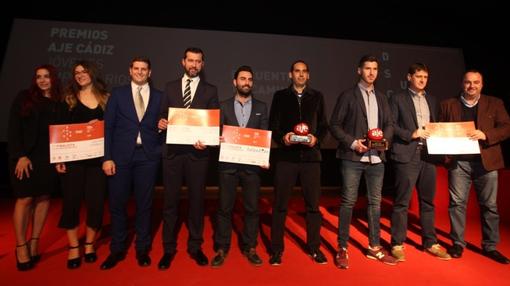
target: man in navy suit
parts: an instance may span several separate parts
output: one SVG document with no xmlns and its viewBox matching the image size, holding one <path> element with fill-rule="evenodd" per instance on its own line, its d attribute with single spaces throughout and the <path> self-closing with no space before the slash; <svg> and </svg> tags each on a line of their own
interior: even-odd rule
<svg viewBox="0 0 510 286">
<path fill-rule="evenodd" d="M 211 263 L 214 268 L 222 265 L 230 248 L 232 228 L 232 212 L 235 202 L 237 186 L 241 183 L 244 209 L 244 226 L 241 239 L 242 251 L 250 263 L 256 266 L 260 266 L 262 261 L 255 251 L 259 225 L 259 217 L 258 202 L 260 190 L 260 167 L 268 168 L 268 166 L 258 166 L 219 162 L 219 207 L 217 215 L 217 224 L 214 239 L 214 246 L 216 254 Z M 253 80 L 253 72 L 249 66 L 240 66 L 234 74 L 233 84 L 237 91 L 234 96 L 220 103 L 221 125 L 227 125 L 258 129 L 268 129 L 268 120 L 267 107 L 265 103 L 256 99 L 252 96 Z"/>
<path fill-rule="evenodd" d="M 382 129 L 385 140 L 390 141 L 393 136 L 393 122 L 390 108 L 386 96 L 382 93 L 375 90 L 374 84 L 378 74 L 378 62 L 376 57 L 368 55 L 360 59 L 357 71 L 360 78 L 358 84 L 339 95 L 330 120 L 331 135 L 339 141 L 336 156 L 340 161 L 342 180 L 341 193 L 341 203 L 339 215 L 338 251 L 334 261 L 338 268 L 344 269 L 348 268 L 347 243 L 349 239 L 349 231 L 353 209 L 358 197 L 358 189 L 361 177 L 364 173 L 367 188 L 368 206 L 367 210 L 368 216 L 369 240 L 366 256 L 390 265 L 396 265 L 396 259 L 386 253 L 380 243 L 380 215 L 381 193 L 383 184 L 385 155 L 383 151 L 368 148 L 365 138 L 369 130 L 377 128 Z"/>
<path fill-rule="evenodd" d="M 150 86 L 149 81 L 151 70 L 150 59 L 137 57 L 132 60 L 129 71 L 131 78 L 131 83 L 114 89 L 108 101 L 105 112 L 105 150 L 103 166 L 103 170 L 109 178 L 109 204 L 111 216 L 112 232 L 112 239 L 110 245 L 110 254 L 102 264 L 100 269 L 109 269 L 114 267 L 120 260 L 124 259 L 127 248 L 126 242 L 127 236 L 127 203 L 132 190 L 134 194 L 136 203 L 136 217 L 135 221 L 136 237 L 135 245 L 137 258 L 139 266 L 149 266 L 151 261 L 148 254 L 151 247 L 150 219 L 154 186 L 161 154 L 162 137 L 159 132 L 158 127 L 159 109 L 162 93 Z"/>
<path fill-rule="evenodd" d="M 429 137 L 429 132 L 425 129 L 425 125 L 430 122 L 438 121 L 439 111 L 435 98 L 425 90 L 428 80 L 429 71 L 426 65 L 419 63 L 414 63 L 409 68 L 407 76 L 409 87 L 407 91 L 392 96 L 390 100 L 390 107 L 395 121 L 393 142 L 390 154 L 391 161 L 395 175 L 395 194 L 391 224 L 391 233 L 392 255 L 400 261 L 405 261 L 404 242 L 406 238 L 408 210 L 413 188 L 416 187 L 418 193 L 422 234 L 422 244 L 425 251 L 443 260 L 451 259 L 450 255 L 438 244 L 434 224 L 434 199 L 436 191 L 436 168 L 433 157 L 426 150 L 425 140 Z"/>
<path fill-rule="evenodd" d="M 178 217 L 179 195 L 184 179 L 188 187 L 188 198 L 189 202 L 188 221 L 189 238 L 187 248 L 188 252 L 198 265 L 203 266 L 208 264 L 208 260 L 201 248 L 203 242 L 204 216 L 204 198 L 208 166 L 209 152 L 205 145 L 198 141 L 193 145 L 168 144 L 163 149 L 163 179 L 164 187 L 163 226 L 163 242 L 164 254 L 158 265 L 159 269 L 168 269 L 176 253 L 177 239 L 177 223 Z M 168 107 L 206 109 L 219 109 L 217 88 L 200 77 L 200 73 L 204 65 L 204 52 L 198 48 L 187 48 L 185 52 L 181 63 L 185 72 L 183 77 L 166 84 L 164 95 L 162 99 L 158 126 L 160 130 L 166 130 L 168 125 Z"/>
</svg>

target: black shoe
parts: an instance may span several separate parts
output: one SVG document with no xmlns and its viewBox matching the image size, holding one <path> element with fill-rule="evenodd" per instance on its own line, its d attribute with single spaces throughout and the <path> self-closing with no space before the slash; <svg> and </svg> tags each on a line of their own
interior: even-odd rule
<svg viewBox="0 0 510 286">
<path fill-rule="evenodd" d="M 498 251 L 497 250 L 493 250 L 489 251 L 483 250 L 482 253 L 485 256 L 499 263 L 504 264 L 510 264 L 510 260 Z"/>
<path fill-rule="evenodd" d="M 95 251 L 95 249 L 93 252 L 85 253 L 84 256 L 84 261 L 87 263 L 93 263 L 97 261 L 97 255 Z M 94 242 L 85 242 L 84 245 L 94 245 Z"/>
<path fill-rule="evenodd" d="M 35 266 L 34 265 L 31 259 L 25 262 L 20 262 L 18 258 L 17 249 L 22 247 L 26 248 L 28 254 L 30 254 L 30 250 L 27 243 L 25 242 L 24 244 L 18 245 L 16 247 L 15 252 L 16 262 L 16 266 L 19 271 L 26 271 L 31 269 Z"/>
<path fill-rule="evenodd" d="M 107 270 L 112 268 L 116 266 L 118 262 L 122 261 L 125 257 L 125 254 L 123 253 L 110 253 L 110 254 L 102 264 L 101 263 L 100 269 L 103 270 Z"/>
<path fill-rule="evenodd" d="M 452 258 L 461 258 L 463 253 L 463 247 L 457 244 L 454 244 L 448 251 Z"/>
<path fill-rule="evenodd" d="M 172 251 L 172 252 L 165 253 L 160 260 L 158 264 L 158 269 L 163 270 L 168 269 L 170 266 L 176 254 L 176 251 Z"/>
<path fill-rule="evenodd" d="M 281 264 L 282 262 L 281 258 L 282 256 L 282 252 L 280 251 L 276 251 L 270 256 L 269 263 L 270 265 L 277 266 Z"/>
<path fill-rule="evenodd" d="M 261 266 L 263 262 L 257 254 L 255 248 L 251 248 L 243 251 L 243 255 L 245 255 L 247 259 L 252 265 L 257 266 Z"/>
<path fill-rule="evenodd" d="M 310 252 L 309 255 L 313 260 L 315 262 L 318 264 L 327 264 L 327 259 L 323 253 L 318 249 Z"/>
<path fill-rule="evenodd" d="M 146 253 L 137 253 L 136 257 L 138 262 L 138 265 L 142 267 L 150 266 L 151 262 L 150 256 Z"/>
<path fill-rule="evenodd" d="M 189 253 L 191 257 L 199 266 L 203 266 L 208 265 L 208 259 L 205 255 L 201 249 L 200 249 L 196 251 L 191 253 L 191 252 Z"/>
<path fill-rule="evenodd" d="M 226 257 L 226 253 L 223 249 L 219 249 L 214 257 L 211 262 L 211 266 L 214 268 L 217 268 L 223 265 L 224 262 Z"/>
<path fill-rule="evenodd" d="M 79 256 L 79 249 L 78 251 L 78 257 L 72 258 L 67 260 L 67 268 L 70 269 L 76 269 L 80 267 L 81 265 L 81 256 Z M 68 250 L 77 249 L 81 246 L 78 245 L 76 246 L 70 246 L 69 245 Z"/>
<path fill-rule="evenodd" d="M 39 262 L 41 258 L 41 255 L 39 254 L 32 255 L 31 253 L 31 260 L 33 264 L 35 264 Z M 36 237 L 33 237 L 29 240 L 32 241 L 37 241 L 40 239 Z"/>
</svg>

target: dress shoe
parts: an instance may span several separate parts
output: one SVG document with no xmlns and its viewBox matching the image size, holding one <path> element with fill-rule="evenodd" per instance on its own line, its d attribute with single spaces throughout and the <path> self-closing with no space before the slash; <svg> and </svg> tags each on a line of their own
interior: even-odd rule
<svg viewBox="0 0 510 286">
<path fill-rule="evenodd" d="M 18 256 L 18 248 L 25 248 L 27 252 L 27 256 L 30 256 L 29 255 L 30 251 L 27 243 L 25 242 L 24 244 L 18 245 L 16 247 L 15 252 L 16 262 L 16 266 L 19 271 L 26 271 L 31 269 L 35 266 L 34 265 L 32 261 L 29 257 L 27 259 L 29 260 L 25 262 L 20 262 Z"/>
<path fill-rule="evenodd" d="M 138 265 L 142 267 L 150 266 L 151 262 L 150 256 L 146 253 L 137 253 L 136 257 L 137 259 Z"/>
<path fill-rule="evenodd" d="M 313 260 L 315 262 L 318 264 L 327 264 L 327 259 L 325 255 L 318 249 L 310 252 L 309 255 Z"/>
<path fill-rule="evenodd" d="M 160 260 L 158 264 L 158 269 L 163 270 L 168 269 L 170 266 L 176 254 L 176 251 L 172 251 L 172 252 L 165 253 Z"/>
<path fill-rule="evenodd" d="M 70 269 L 76 269 L 80 267 L 81 265 L 81 258 L 79 255 L 79 245 L 75 246 L 69 246 L 68 248 L 71 253 L 71 250 L 78 250 L 78 256 L 73 258 L 68 258 L 67 263 L 67 268 Z"/>
<path fill-rule="evenodd" d="M 448 251 L 448 252 L 452 258 L 461 258 L 463 253 L 463 247 L 457 244 L 454 244 Z"/>
<path fill-rule="evenodd" d="M 208 265 L 208 259 L 205 255 L 201 249 L 198 250 L 194 252 L 190 252 L 190 255 L 193 260 L 200 266 L 203 266 Z"/>
<path fill-rule="evenodd" d="M 226 253 L 223 249 L 219 249 L 214 257 L 211 262 L 211 266 L 214 268 L 217 268 L 223 265 L 224 262 L 226 257 Z"/>
<path fill-rule="evenodd" d="M 110 253 L 110 254 L 102 264 L 101 263 L 100 269 L 103 270 L 107 270 L 112 268 L 116 266 L 118 262 L 122 261 L 125 257 L 125 254 L 123 253 Z"/>
<path fill-rule="evenodd" d="M 269 264 L 275 266 L 277 266 L 281 264 L 282 262 L 281 257 L 282 259 L 282 252 L 280 251 L 276 251 L 270 255 Z"/>
<path fill-rule="evenodd" d="M 346 248 L 340 247 L 335 257 L 335 264 L 337 268 L 344 269 L 348 269 L 349 267 L 349 257 L 348 252 Z"/>
<path fill-rule="evenodd" d="M 482 253 L 485 256 L 499 263 L 504 264 L 510 264 L 510 260 L 498 251 L 497 250 L 493 250 L 489 251 L 483 250 Z"/>
<path fill-rule="evenodd" d="M 84 259 L 85 262 L 88 263 L 93 263 L 97 261 L 97 256 L 94 247 L 93 248 L 94 242 L 85 242 L 84 245 L 87 246 L 92 246 L 90 247 L 94 250 L 91 252 L 85 252 L 88 250 L 85 250 Z"/>
<path fill-rule="evenodd" d="M 263 262 L 257 254 L 255 248 L 251 248 L 243 251 L 243 255 L 246 256 L 246 257 L 249 262 L 250 263 L 255 266 L 261 266 Z"/>
</svg>

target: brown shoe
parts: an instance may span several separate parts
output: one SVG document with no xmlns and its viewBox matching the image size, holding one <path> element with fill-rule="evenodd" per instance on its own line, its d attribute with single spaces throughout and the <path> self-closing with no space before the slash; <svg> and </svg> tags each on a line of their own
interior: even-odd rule
<svg viewBox="0 0 510 286">
<path fill-rule="evenodd" d="M 394 245 L 391 250 L 391 255 L 395 258 L 396 258 L 398 262 L 402 262 L 406 260 L 404 249 L 406 248 L 402 245 Z"/>
<path fill-rule="evenodd" d="M 367 250 L 366 258 L 377 260 L 385 264 L 390 265 L 397 265 L 397 259 L 391 256 L 380 246 L 375 247 L 371 247 L 369 246 Z"/>
<path fill-rule="evenodd" d="M 444 248 L 442 248 L 438 243 L 434 244 L 430 247 L 425 249 L 425 251 L 434 256 L 442 260 L 450 260 L 451 258 L 451 257 Z"/>
<path fill-rule="evenodd" d="M 335 264 L 337 268 L 344 269 L 348 269 L 349 265 L 348 264 L 348 258 L 349 260 L 347 249 L 342 247 L 340 247 L 335 257 Z"/>
</svg>

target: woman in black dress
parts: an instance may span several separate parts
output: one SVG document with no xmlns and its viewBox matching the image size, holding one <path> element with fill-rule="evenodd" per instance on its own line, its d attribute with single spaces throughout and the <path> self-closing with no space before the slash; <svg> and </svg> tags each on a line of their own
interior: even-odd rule
<svg viewBox="0 0 510 286">
<path fill-rule="evenodd" d="M 69 251 L 67 263 L 67 268 L 72 269 L 78 268 L 81 264 L 81 259 L 79 247 L 79 221 L 81 201 L 85 201 L 87 213 L 86 220 L 85 251 L 85 262 L 92 263 L 97 260 L 94 245 L 97 233 L 102 225 L 104 202 L 106 186 L 106 177 L 102 170 L 102 158 L 95 158 L 83 160 L 57 164 L 56 168 L 61 178 L 63 198 L 62 215 L 59 223 L 59 227 L 66 229 L 69 242 Z M 104 82 L 98 78 L 97 69 L 93 62 L 83 61 L 77 61 L 72 68 L 73 76 L 65 92 L 65 109 L 62 114 L 61 123 L 85 123 L 99 120 L 103 120 L 103 114 L 108 95 Z"/>
<path fill-rule="evenodd" d="M 23 271 L 31 269 L 40 258 L 38 251 L 39 238 L 46 219 L 50 202 L 50 194 L 55 190 L 56 172 L 49 162 L 49 130 L 48 125 L 54 124 L 57 116 L 57 107 L 61 97 L 60 84 L 56 69 L 50 65 L 43 65 L 36 68 L 34 74 L 30 88 L 19 93 L 11 106 L 8 128 L 8 144 L 11 184 L 16 200 L 13 217 L 16 240 L 16 257 L 18 270 Z M 31 233 L 27 233 L 30 228 Z M 28 227 L 31 222 L 31 228 Z"/>
</svg>

